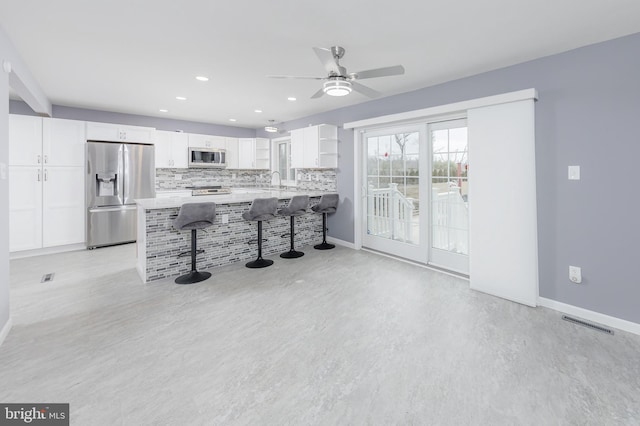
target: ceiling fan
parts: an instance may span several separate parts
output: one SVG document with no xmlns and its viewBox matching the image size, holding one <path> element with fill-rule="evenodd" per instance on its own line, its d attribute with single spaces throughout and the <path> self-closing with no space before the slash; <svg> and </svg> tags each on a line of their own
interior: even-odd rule
<svg viewBox="0 0 640 426">
<path fill-rule="evenodd" d="M 402 75 L 405 71 L 402 65 L 372 69 L 348 74 L 346 68 L 340 65 L 339 60 L 345 55 L 345 49 L 339 46 L 334 46 L 329 49 L 314 47 L 313 49 L 329 74 L 325 77 L 304 77 L 283 75 L 267 76 L 271 78 L 325 80 L 323 87 L 316 92 L 311 98 L 318 98 L 326 94 L 332 96 L 344 96 L 349 94 L 352 90 L 372 98 L 378 97 L 382 93 L 356 82 L 356 80 L 397 75 Z"/>
</svg>

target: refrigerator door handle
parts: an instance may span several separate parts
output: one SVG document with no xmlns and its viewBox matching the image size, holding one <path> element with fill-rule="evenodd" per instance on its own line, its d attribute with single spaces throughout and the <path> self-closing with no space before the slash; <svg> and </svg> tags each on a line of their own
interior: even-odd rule
<svg viewBox="0 0 640 426">
<path fill-rule="evenodd" d="M 137 206 L 135 205 L 124 205 L 126 206 L 118 207 L 108 207 L 90 208 L 89 211 L 90 213 L 109 212 L 126 211 L 133 210 L 137 210 Z"/>
</svg>

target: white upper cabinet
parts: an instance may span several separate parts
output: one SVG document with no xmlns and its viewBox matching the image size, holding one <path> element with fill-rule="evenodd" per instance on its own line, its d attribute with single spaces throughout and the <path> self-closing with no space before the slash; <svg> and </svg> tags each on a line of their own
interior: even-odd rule
<svg viewBox="0 0 640 426">
<path fill-rule="evenodd" d="M 185 133 L 165 131 L 156 131 L 155 156 L 155 168 L 188 168 L 188 143 L 189 135 Z"/>
<path fill-rule="evenodd" d="M 45 166 L 77 166 L 84 167 L 85 145 L 86 141 L 85 134 L 85 124 L 83 121 L 43 118 L 43 128 L 42 149 L 43 157 L 42 161 Z"/>
<path fill-rule="evenodd" d="M 42 117 L 19 115 L 11 114 L 9 117 L 9 165 L 24 166 L 37 166 L 41 165 L 43 161 L 42 152 Z"/>
<path fill-rule="evenodd" d="M 291 163 L 293 168 L 337 168 L 337 126 L 323 124 L 316 126 L 310 126 L 306 128 L 291 130 Z"/>
<path fill-rule="evenodd" d="M 139 143 L 154 143 L 155 139 L 155 129 L 146 127 L 121 125 L 117 124 L 90 122 L 86 122 L 86 136 L 87 140 L 100 141 L 126 142 Z"/>
<path fill-rule="evenodd" d="M 226 144 L 226 161 L 228 169 L 239 169 L 239 138 L 225 138 Z"/>
<path fill-rule="evenodd" d="M 226 141 L 225 137 L 219 136 L 196 134 L 188 134 L 188 147 L 207 148 L 222 149 L 226 149 Z"/>
<path fill-rule="evenodd" d="M 249 138 L 239 138 L 238 143 L 238 169 L 255 169 L 255 139 Z"/>
<path fill-rule="evenodd" d="M 228 166 L 228 168 L 249 169 L 270 169 L 270 146 L 269 139 L 263 138 L 239 138 L 238 140 L 237 167 L 233 162 L 233 167 Z"/>
</svg>

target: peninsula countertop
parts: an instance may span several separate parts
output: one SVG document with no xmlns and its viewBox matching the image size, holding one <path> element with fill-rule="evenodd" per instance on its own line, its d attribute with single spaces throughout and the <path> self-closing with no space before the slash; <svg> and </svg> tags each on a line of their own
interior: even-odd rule
<svg viewBox="0 0 640 426">
<path fill-rule="evenodd" d="M 289 199 L 296 195 L 308 195 L 311 197 L 318 197 L 325 194 L 334 193 L 336 191 L 296 191 L 266 188 L 232 188 L 230 193 L 214 195 L 196 196 L 183 196 L 140 199 L 135 200 L 138 207 L 148 210 L 171 208 L 179 207 L 186 203 L 203 202 L 214 202 L 220 204 L 225 204 L 248 203 L 257 198 L 270 198 L 275 197 L 280 200 Z"/>
</svg>

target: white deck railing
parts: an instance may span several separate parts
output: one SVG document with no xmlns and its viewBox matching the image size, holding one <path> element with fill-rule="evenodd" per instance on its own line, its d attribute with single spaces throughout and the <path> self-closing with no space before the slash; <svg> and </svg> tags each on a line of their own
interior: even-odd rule
<svg viewBox="0 0 640 426">
<path fill-rule="evenodd" d="M 438 193 L 436 189 L 433 189 L 432 196 L 432 243 L 433 247 L 464 254 L 468 253 L 468 207 L 461 195 L 458 188 L 451 188 L 448 192 Z"/>
<path fill-rule="evenodd" d="M 368 216 L 367 224 L 368 234 L 389 238 L 396 240 L 408 242 L 412 242 L 412 221 L 415 209 L 413 199 L 405 197 L 397 188 L 397 184 L 391 183 L 388 188 L 374 188 L 370 186 L 367 194 L 368 206 L 367 212 Z"/>
</svg>

